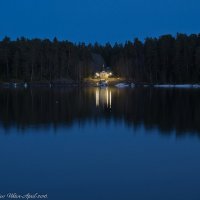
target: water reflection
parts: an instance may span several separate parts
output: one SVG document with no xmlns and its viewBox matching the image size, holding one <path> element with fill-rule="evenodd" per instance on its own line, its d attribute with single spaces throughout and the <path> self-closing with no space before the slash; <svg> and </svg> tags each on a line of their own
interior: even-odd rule
<svg viewBox="0 0 200 200">
<path fill-rule="evenodd" d="M 200 135 L 200 90 L 168 89 L 152 89 L 148 88 L 144 89 L 128 89 L 104 88 L 64 89 L 63 88 L 57 89 L 4 89 L 0 88 L 0 120 L 1 126 L 7 129 L 13 126 L 23 129 L 33 125 L 36 127 L 39 126 L 47 126 L 51 125 L 58 126 L 62 125 L 69 126 L 76 122 L 84 123 L 88 121 L 93 121 L 96 123 L 103 120 L 112 120 L 118 124 L 119 120 L 124 121 L 126 125 L 135 128 L 139 127 L 143 124 L 146 129 L 158 128 L 161 134 L 167 134 L 175 130 L 177 135 L 197 133 L 196 134 Z"/>
<path fill-rule="evenodd" d="M 96 96 L 95 94 L 96 102 L 96 107 L 103 106 L 103 107 L 106 106 L 106 107 L 111 109 L 112 107 L 112 89 L 107 87 L 105 88 L 103 88 L 97 87 L 95 92 Z"/>
</svg>

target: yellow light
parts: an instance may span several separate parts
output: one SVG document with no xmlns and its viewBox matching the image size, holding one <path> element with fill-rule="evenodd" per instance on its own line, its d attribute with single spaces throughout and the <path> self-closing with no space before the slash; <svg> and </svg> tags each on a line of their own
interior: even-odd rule
<svg viewBox="0 0 200 200">
<path fill-rule="evenodd" d="M 112 106 L 112 94 L 110 89 L 110 109 Z"/>
<path fill-rule="evenodd" d="M 96 73 L 96 76 L 99 76 L 99 73 Z"/>
<path fill-rule="evenodd" d="M 107 105 L 107 109 L 108 107 L 109 97 L 108 93 L 108 89 L 106 87 L 106 95 Z"/>
<path fill-rule="evenodd" d="M 100 102 L 99 97 L 99 88 L 97 88 L 96 91 L 96 107 L 100 106 L 99 105 L 99 100 Z"/>
</svg>

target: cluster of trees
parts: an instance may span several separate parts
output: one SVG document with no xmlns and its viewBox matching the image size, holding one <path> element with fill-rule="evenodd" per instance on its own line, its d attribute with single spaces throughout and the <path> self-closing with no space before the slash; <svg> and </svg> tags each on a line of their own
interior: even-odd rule
<svg viewBox="0 0 200 200">
<path fill-rule="evenodd" d="M 55 38 L 53 41 L 47 40 L 33 39 L 31 40 L 24 38 L 17 39 L 16 41 L 12 41 L 6 36 L 0 43 L 0 81 L 7 81 L 18 80 L 30 82 L 35 81 L 71 80 L 81 82 L 85 76 L 86 77 L 93 75 L 96 63 L 94 62 L 92 54 L 96 54 L 100 55 L 104 58 L 106 66 L 110 66 L 116 76 L 120 76 L 135 82 L 158 83 L 194 83 L 200 81 L 200 35 L 195 34 L 189 35 L 181 34 L 177 34 L 176 37 L 169 35 L 165 35 L 158 38 L 146 38 L 144 42 L 137 39 L 133 41 L 128 41 L 124 44 L 117 44 L 112 45 L 108 43 L 104 45 L 101 45 L 97 43 L 85 45 L 84 43 L 74 44 L 68 41 L 59 41 Z"/>
<path fill-rule="evenodd" d="M 29 40 L 25 38 L 21 38 L 14 41 L 12 41 L 7 37 L 0 42 L 0 81 L 7 81 L 18 80 L 30 82 L 35 81 L 49 81 L 66 79 L 71 80 L 80 80 L 84 77 L 89 75 L 88 67 L 90 59 L 90 52 L 88 48 L 86 48 L 85 44 L 74 45 L 73 43 L 66 41 L 59 42 L 56 38 L 52 41 L 47 39 L 43 40 L 37 39 Z"/>
<path fill-rule="evenodd" d="M 135 82 L 158 83 L 192 83 L 200 81 L 200 34 L 198 35 L 193 34 L 188 36 L 184 34 L 177 34 L 176 37 L 169 35 L 165 35 L 158 38 L 146 38 L 144 42 L 142 42 L 137 39 L 132 42 L 128 41 L 123 45 L 116 44 L 112 48 L 106 45 L 105 48 L 105 53 L 110 56 L 105 57 L 106 61 L 112 66 L 114 67 L 114 71 L 119 75 L 121 75 Z M 110 54 L 108 53 L 110 50 Z"/>
</svg>

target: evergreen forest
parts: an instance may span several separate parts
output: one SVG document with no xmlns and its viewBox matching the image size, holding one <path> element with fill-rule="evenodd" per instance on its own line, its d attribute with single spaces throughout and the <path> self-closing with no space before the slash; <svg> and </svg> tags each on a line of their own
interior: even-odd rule
<svg viewBox="0 0 200 200">
<path fill-rule="evenodd" d="M 96 69 L 101 64 L 94 60 L 94 54 L 102 57 L 105 66 L 111 68 L 115 77 L 124 77 L 127 81 L 131 81 L 137 83 L 158 83 L 162 84 L 167 83 L 200 83 L 200 34 L 194 34 L 188 35 L 179 33 L 175 36 L 169 35 L 164 35 L 157 38 L 146 38 L 143 42 L 136 38 L 132 41 L 128 41 L 123 44 L 117 43 L 113 44 L 107 43 L 102 45 L 98 43 L 91 44 L 79 43 L 74 43 L 67 41 L 59 41 L 56 37 L 52 40 L 46 39 L 29 39 L 22 37 L 15 40 L 6 37 L 0 41 L 0 82 L 10 82 L 14 81 L 33 82 L 41 82 L 46 81 L 50 82 L 57 81 L 70 81 L 80 83 L 87 77 L 92 77 Z"/>
</svg>

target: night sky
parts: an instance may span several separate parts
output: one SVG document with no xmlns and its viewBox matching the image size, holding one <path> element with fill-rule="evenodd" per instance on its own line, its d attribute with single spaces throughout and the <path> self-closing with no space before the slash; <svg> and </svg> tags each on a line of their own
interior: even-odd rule
<svg viewBox="0 0 200 200">
<path fill-rule="evenodd" d="M 23 36 L 30 38 L 47 38 L 51 39 L 56 36 L 59 40 L 69 40 L 75 42 L 90 42 L 94 43 L 96 41 L 100 43 L 111 42 L 124 42 L 127 40 L 132 40 L 136 37 L 142 40 L 147 37 L 156 37 L 165 34 L 187 33 L 187 34 L 200 32 L 200 11 L 199 13 L 200 4 L 200 0 L 114 0 L 0 0 L 0 36 L 1 40 L 4 36 L 8 36 L 14 39 Z"/>
</svg>

